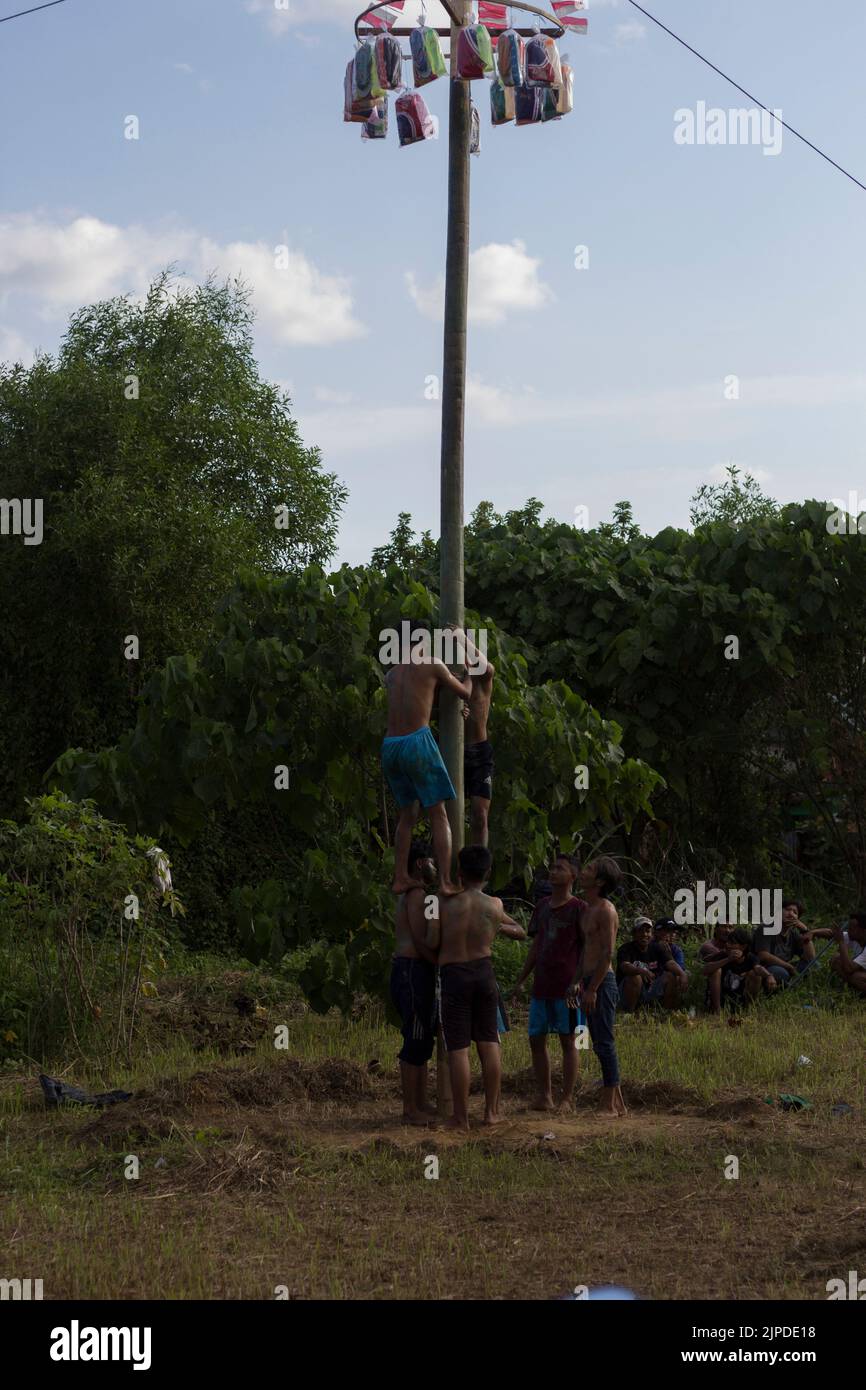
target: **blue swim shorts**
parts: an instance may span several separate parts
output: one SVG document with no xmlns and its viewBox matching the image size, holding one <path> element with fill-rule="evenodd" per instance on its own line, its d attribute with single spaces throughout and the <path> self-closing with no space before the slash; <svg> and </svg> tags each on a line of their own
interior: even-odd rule
<svg viewBox="0 0 866 1390">
<path fill-rule="evenodd" d="M 530 1037 L 546 1035 L 550 1033 L 565 1035 L 574 1034 L 578 1028 L 585 1026 L 586 1020 L 582 1010 L 568 1007 L 565 999 L 541 999 L 533 997 L 530 1002 L 528 1033 Z"/>
<path fill-rule="evenodd" d="M 442 802 L 454 799 L 456 794 L 453 784 L 446 769 L 438 746 L 429 727 L 425 726 L 408 736 L 386 738 L 383 742 L 381 755 L 383 771 L 397 803 L 401 808 L 409 806 L 418 800 L 425 809 Z"/>
</svg>

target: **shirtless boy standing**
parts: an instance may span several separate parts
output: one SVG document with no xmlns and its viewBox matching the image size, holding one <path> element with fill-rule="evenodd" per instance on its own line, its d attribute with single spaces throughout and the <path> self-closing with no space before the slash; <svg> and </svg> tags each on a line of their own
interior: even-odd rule
<svg viewBox="0 0 866 1390">
<path fill-rule="evenodd" d="M 581 917 L 584 945 L 581 973 L 580 995 L 594 1049 L 601 1065 L 603 1082 L 601 1114 L 620 1116 L 627 1113 L 621 1090 L 619 1068 L 614 1039 L 614 1031 L 618 992 L 612 965 L 618 929 L 618 914 L 607 897 L 622 880 L 622 872 L 614 859 L 604 856 L 587 865 L 580 873 L 581 894 L 587 905 Z"/>
<path fill-rule="evenodd" d="M 428 660 L 399 662 L 390 669 L 385 679 L 388 701 L 388 724 L 381 755 L 383 771 L 400 810 L 395 839 L 395 877 L 391 889 L 396 893 L 406 892 L 414 885 L 408 870 L 408 856 L 414 828 L 419 816 L 419 805 L 425 809 L 429 818 L 435 858 L 439 873 L 439 893 L 446 896 L 458 892 L 451 880 L 452 839 L 444 802 L 455 799 L 455 790 L 429 726 L 434 697 L 439 687 L 449 689 L 465 701 L 472 696 L 472 680 L 466 675 L 462 681 L 452 674 L 443 662 L 431 655 Z M 423 632 L 429 645 L 429 634 L 423 624 L 413 624 L 412 646 Z"/>
<path fill-rule="evenodd" d="M 453 1117 L 445 1123 L 448 1128 L 469 1130 L 468 1105 L 470 1082 L 469 1049 L 474 1040 L 482 1067 L 485 1096 L 485 1125 L 500 1123 L 501 1054 L 497 1021 L 498 992 L 491 960 L 491 945 L 498 932 L 518 941 L 526 938 L 526 932 L 506 914 L 501 900 L 483 893 L 493 859 L 487 847 L 475 846 L 461 850 L 458 857 L 461 892 L 440 902 L 440 918 L 427 923 L 426 945 L 438 950 L 440 1003 L 439 1018 L 444 1046 L 447 1051 L 453 1098 Z"/>
<path fill-rule="evenodd" d="M 435 867 L 429 842 L 414 839 L 409 851 L 409 870 L 412 886 L 398 898 L 394 952 L 390 987 L 391 999 L 402 1020 L 403 1046 L 399 1055 L 403 1104 L 403 1123 L 418 1126 L 428 1125 L 435 1111 L 427 1106 L 427 1073 L 435 1042 L 436 986 L 435 956 L 425 943 L 426 928 L 425 901 L 428 892 L 435 892 Z"/>
</svg>

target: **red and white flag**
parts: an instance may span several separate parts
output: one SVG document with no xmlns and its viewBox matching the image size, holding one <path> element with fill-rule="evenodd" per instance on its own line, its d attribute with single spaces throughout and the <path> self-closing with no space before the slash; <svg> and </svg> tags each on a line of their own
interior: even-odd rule
<svg viewBox="0 0 866 1390">
<path fill-rule="evenodd" d="M 504 3 L 483 3 L 479 4 L 479 20 L 487 27 L 493 29 L 504 29 L 508 27 L 508 6 Z"/>
<path fill-rule="evenodd" d="M 366 13 L 363 17 L 361 23 L 377 29 L 391 30 L 404 9 L 405 0 L 391 0 L 391 3 L 384 4 L 376 10 Z"/>
<path fill-rule="evenodd" d="M 588 33 L 588 19 L 575 16 L 577 11 L 585 11 L 587 7 L 586 0 L 552 0 L 552 11 L 563 26 L 571 32 L 584 34 Z"/>
</svg>

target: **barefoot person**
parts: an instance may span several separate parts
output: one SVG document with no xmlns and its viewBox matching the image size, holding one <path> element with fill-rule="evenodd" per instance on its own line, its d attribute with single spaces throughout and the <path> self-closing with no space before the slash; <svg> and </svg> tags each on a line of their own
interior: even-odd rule
<svg viewBox="0 0 866 1390">
<path fill-rule="evenodd" d="M 425 943 L 427 923 L 425 904 L 427 892 L 435 892 L 436 875 L 431 846 L 425 841 L 413 840 L 409 852 L 409 874 L 413 885 L 398 898 L 396 917 L 396 936 L 390 987 L 391 999 L 402 1020 L 403 1046 L 399 1055 L 403 1104 L 403 1123 L 418 1126 L 427 1125 L 435 1112 L 427 1103 L 427 1072 L 435 1041 L 436 1012 L 435 985 L 435 956 Z"/>
<path fill-rule="evenodd" d="M 621 882 L 622 872 L 614 860 L 606 856 L 591 862 L 580 874 L 581 891 L 587 906 L 581 918 L 584 946 L 581 968 L 580 1001 L 585 1012 L 594 1050 L 601 1064 L 603 1084 L 601 1114 L 624 1116 L 626 1109 L 621 1090 L 619 1068 L 614 1038 L 618 991 L 612 965 L 618 928 L 618 914 L 607 897 Z"/>
<path fill-rule="evenodd" d="M 403 659 L 390 669 L 385 680 L 388 699 L 387 733 L 382 746 L 382 768 L 400 811 L 395 838 L 395 877 L 391 889 L 397 894 L 414 887 L 408 871 L 408 854 L 414 828 L 419 816 L 419 802 L 429 818 L 435 858 L 439 873 L 439 893 L 446 896 L 457 891 L 450 879 L 452 847 L 450 828 L 444 803 L 455 798 L 455 790 L 429 726 L 435 693 L 441 687 L 451 690 L 462 699 L 469 699 L 472 693 L 472 682 L 468 675 L 461 681 L 430 651 L 430 635 L 424 624 L 414 623 L 412 631 L 412 653 L 401 652 Z"/>
<path fill-rule="evenodd" d="M 558 1034 L 562 1051 L 563 1075 L 560 1108 L 567 1109 L 571 1103 L 579 1071 L 579 1055 L 576 1036 L 578 1029 L 586 1026 L 583 1012 L 574 1006 L 573 987 L 578 973 L 583 943 L 579 917 L 587 904 L 572 893 L 580 861 L 564 854 L 556 857 L 548 872 L 553 891 L 536 905 L 529 928 L 532 944 L 514 988 L 515 995 L 521 991 L 528 976 L 535 972 L 529 1014 L 529 1039 L 537 1090 L 533 1109 L 549 1111 L 555 1109 L 547 1038 L 549 1033 Z"/>
<path fill-rule="evenodd" d="M 491 703 L 495 668 L 475 647 L 473 643 L 461 629 L 455 630 L 464 647 L 466 664 L 470 672 L 472 692 L 464 707 L 465 727 L 464 772 L 465 794 L 470 798 L 470 844 L 486 846 L 489 842 L 488 819 L 492 795 L 494 764 L 493 750 L 488 738 L 488 721 Z"/>
<path fill-rule="evenodd" d="M 439 952 L 439 1021 L 450 1072 L 453 1101 L 453 1116 L 447 1123 L 447 1128 L 469 1129 L 468 1106 L 470 1079 L 469 1047 L 474 1040 L 481 1063 L 485 1095 L 485 1125 L 499 1124 L 501 1058 L 498 1026 L 498 993 L 491 960 L 491 945 L 498 931 L 514 940 L 525 940 L 526 932 L 508 917 L 501 901 L 482 892 L 490 872 L 492 857 L 487 847 L 477 846 L 461 850 L 458 859 L 461 891 L 440 901 L 440 917 L 427 923 L 426 944 Z"/>
</svg>

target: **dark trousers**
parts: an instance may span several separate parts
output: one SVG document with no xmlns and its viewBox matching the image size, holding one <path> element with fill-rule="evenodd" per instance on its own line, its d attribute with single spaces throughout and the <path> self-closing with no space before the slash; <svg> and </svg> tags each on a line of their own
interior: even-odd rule
<svg viewBox="0 0 866 1390">
<path fill-rule="evenodd" d="M 586 1015 L 591 1040 L 602 1069 L 603 1085 L 608 1088 L 620 1085 L 619 1067 L 614 1038 L 614 1031 L 618 994 L 614 972 L 610 971 L 597 989 L 596 1008 Z M 591 976 L 584 979 L 584 989 L 588 986 Z"/>
</svg>

